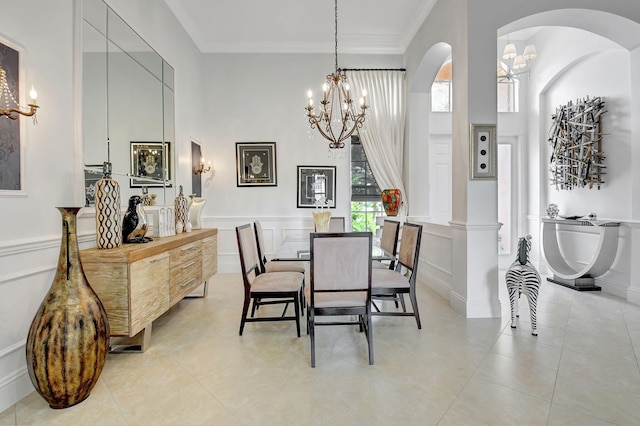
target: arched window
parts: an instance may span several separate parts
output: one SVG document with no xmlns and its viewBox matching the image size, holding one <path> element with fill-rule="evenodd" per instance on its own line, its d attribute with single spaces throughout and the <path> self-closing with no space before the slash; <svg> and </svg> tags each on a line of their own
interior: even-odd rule
<svg viewBox="0 0 640 426">
<path fill-rule="evenodd" d="M 497 112 L 519 112 L 519 81 L 518 76 L 512 74 L 506 64 L 499 60 L 498 59 L 497 66 Z"/>
<path fill-rule="evenodd" d="M 449 58 L 441 67 L 431 87 L 431 112 L 452 112 L 452 62 Z"/>
</svg>

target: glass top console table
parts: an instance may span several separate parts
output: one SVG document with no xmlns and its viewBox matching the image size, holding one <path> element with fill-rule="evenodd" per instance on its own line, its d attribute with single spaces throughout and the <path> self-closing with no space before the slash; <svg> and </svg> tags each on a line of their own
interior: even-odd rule
<svg viewBox="0 0 640 426">
<path fill-rule="evenodd" d="M 542 250 L 550 269 L 553 273 L 553 278 L 547 278 L 548 281 L 580 291 L 600 291 L 600 287 L 595 285 L 595 278 L 607 272 L 613 263 L 617 253 L 620 222 L 610 221 L 556 219 L 542 218 Z M 588 263 L 582 269 L 577 269 L 570 265 L 564 257 L 559 247 L 557 225 L 584 226 L 592 226 L 597 228 L 599 236 L 598 244 L 595 252 Z"/>
</svg>

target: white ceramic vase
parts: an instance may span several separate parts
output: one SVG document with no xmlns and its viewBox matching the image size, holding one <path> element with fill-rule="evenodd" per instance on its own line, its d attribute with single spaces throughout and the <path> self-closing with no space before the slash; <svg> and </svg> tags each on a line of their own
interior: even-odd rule
<svg viewBox="0 0 640 426">
<path fill-rule="evenodd" d="M 202 198 L 196 198 L 192 193 L 189 206 L 188 213 L 188 221 L 191 225 L 193 230 L 202 228 L 201 223 L 201 214 L 204 207 L 206 203 L 206 199 Z"/>
</svg>

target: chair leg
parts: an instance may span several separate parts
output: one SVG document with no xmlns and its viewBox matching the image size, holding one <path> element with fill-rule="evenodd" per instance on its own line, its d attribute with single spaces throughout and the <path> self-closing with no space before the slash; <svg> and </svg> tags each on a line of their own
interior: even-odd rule
<svg viewBox="0 0 640 426">
<path fill-rule="evenodd" d="M 411 289 L 410 294 L 409 292 L 411 302 L 418 329 L 421 329 L 421 325 L 418 307 L 415 289 Z"/>
<path fill-rule="evenodd" d="M 401 307 L 402 305 L 403 312 L 407 312 L 406 309 L 406 307 L 404 299 L 404 295 L 402 293 L 398 293 L 397 296 L 400 301 Z M 397 304 L 396 305 L 397 307 Z"/>
<path fill-rule="evenodd" d="M 256 309 L 259 304 L 260 299 L 259 298 L 255 298 L 252 300 L 251 317 L 254 317 Z"/>
<path fill-rule="evenodd" d="M 315 369 L 315 339 L 314 318 L 314 314 L 312 310 L 309 310 L 307 316 L 308 314 L 309 333 L 310 337 L 311 351 L 311 367 Z"/>
<path fill-rule="evenodd" d="M 243 310 L 242 314 L 240 327 L 239 331 L 239 335 L 242 336 L 245 323 L 249 307 L 249 305 L 251 301 L 250 299 L 245 298 L 243 305 Z"/>
<path fill-rule="evenodd" d="M 294 293 L 294 300 L 295 314 L 296 320 L 295 318 L 296 324 L 297 336 L 299 339 L 300 335 L 300 312 L 298 292 Z"/>
<path fill-rule="evenodd" d="M 369 358 L 369 365 L 373 365 L 374 363 L 373 343 L 372 332 L 371 316 L 371 312 L 370 311 L 365 315 L 368 346 Z"/>
</svg>

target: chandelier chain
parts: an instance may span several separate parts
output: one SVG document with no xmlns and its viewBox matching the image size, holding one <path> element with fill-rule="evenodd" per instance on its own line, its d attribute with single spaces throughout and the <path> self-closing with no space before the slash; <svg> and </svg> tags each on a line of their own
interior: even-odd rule
<svg viewBox="0 0 640 426">
<path fill-rule="evenodd" d="M 335 68 L 337 72 L 339 70 L 338 63 L 338 15 L 338 11 L 337 0 L 335 0 L 335 46 L 334 50 L 335 54 Z"/>
<path fill-rule="evenodd" d="M 338 1 L 334 0 L 335 42 L 334 46 L 335 62 L 335 72 L 326 76 L 326 80 L 323 86 L 323 91 L 319 102 L 317 114 L 314 106 L 312 90 L 308 90 L 308 102 L 306 108 L 306 114 L 311 129 L 316 129 L 329 144 L 329 152 L 334 154 L 340 149 L 345 147 L 344 141 L 351 137 L 354 133 L 363 127 L 368 106 L 366 102 L 367 91 L 363 88 L 358 111 L 356 111 L 345 72 L 339 68 L 338 61 Z"/>
</svg>

